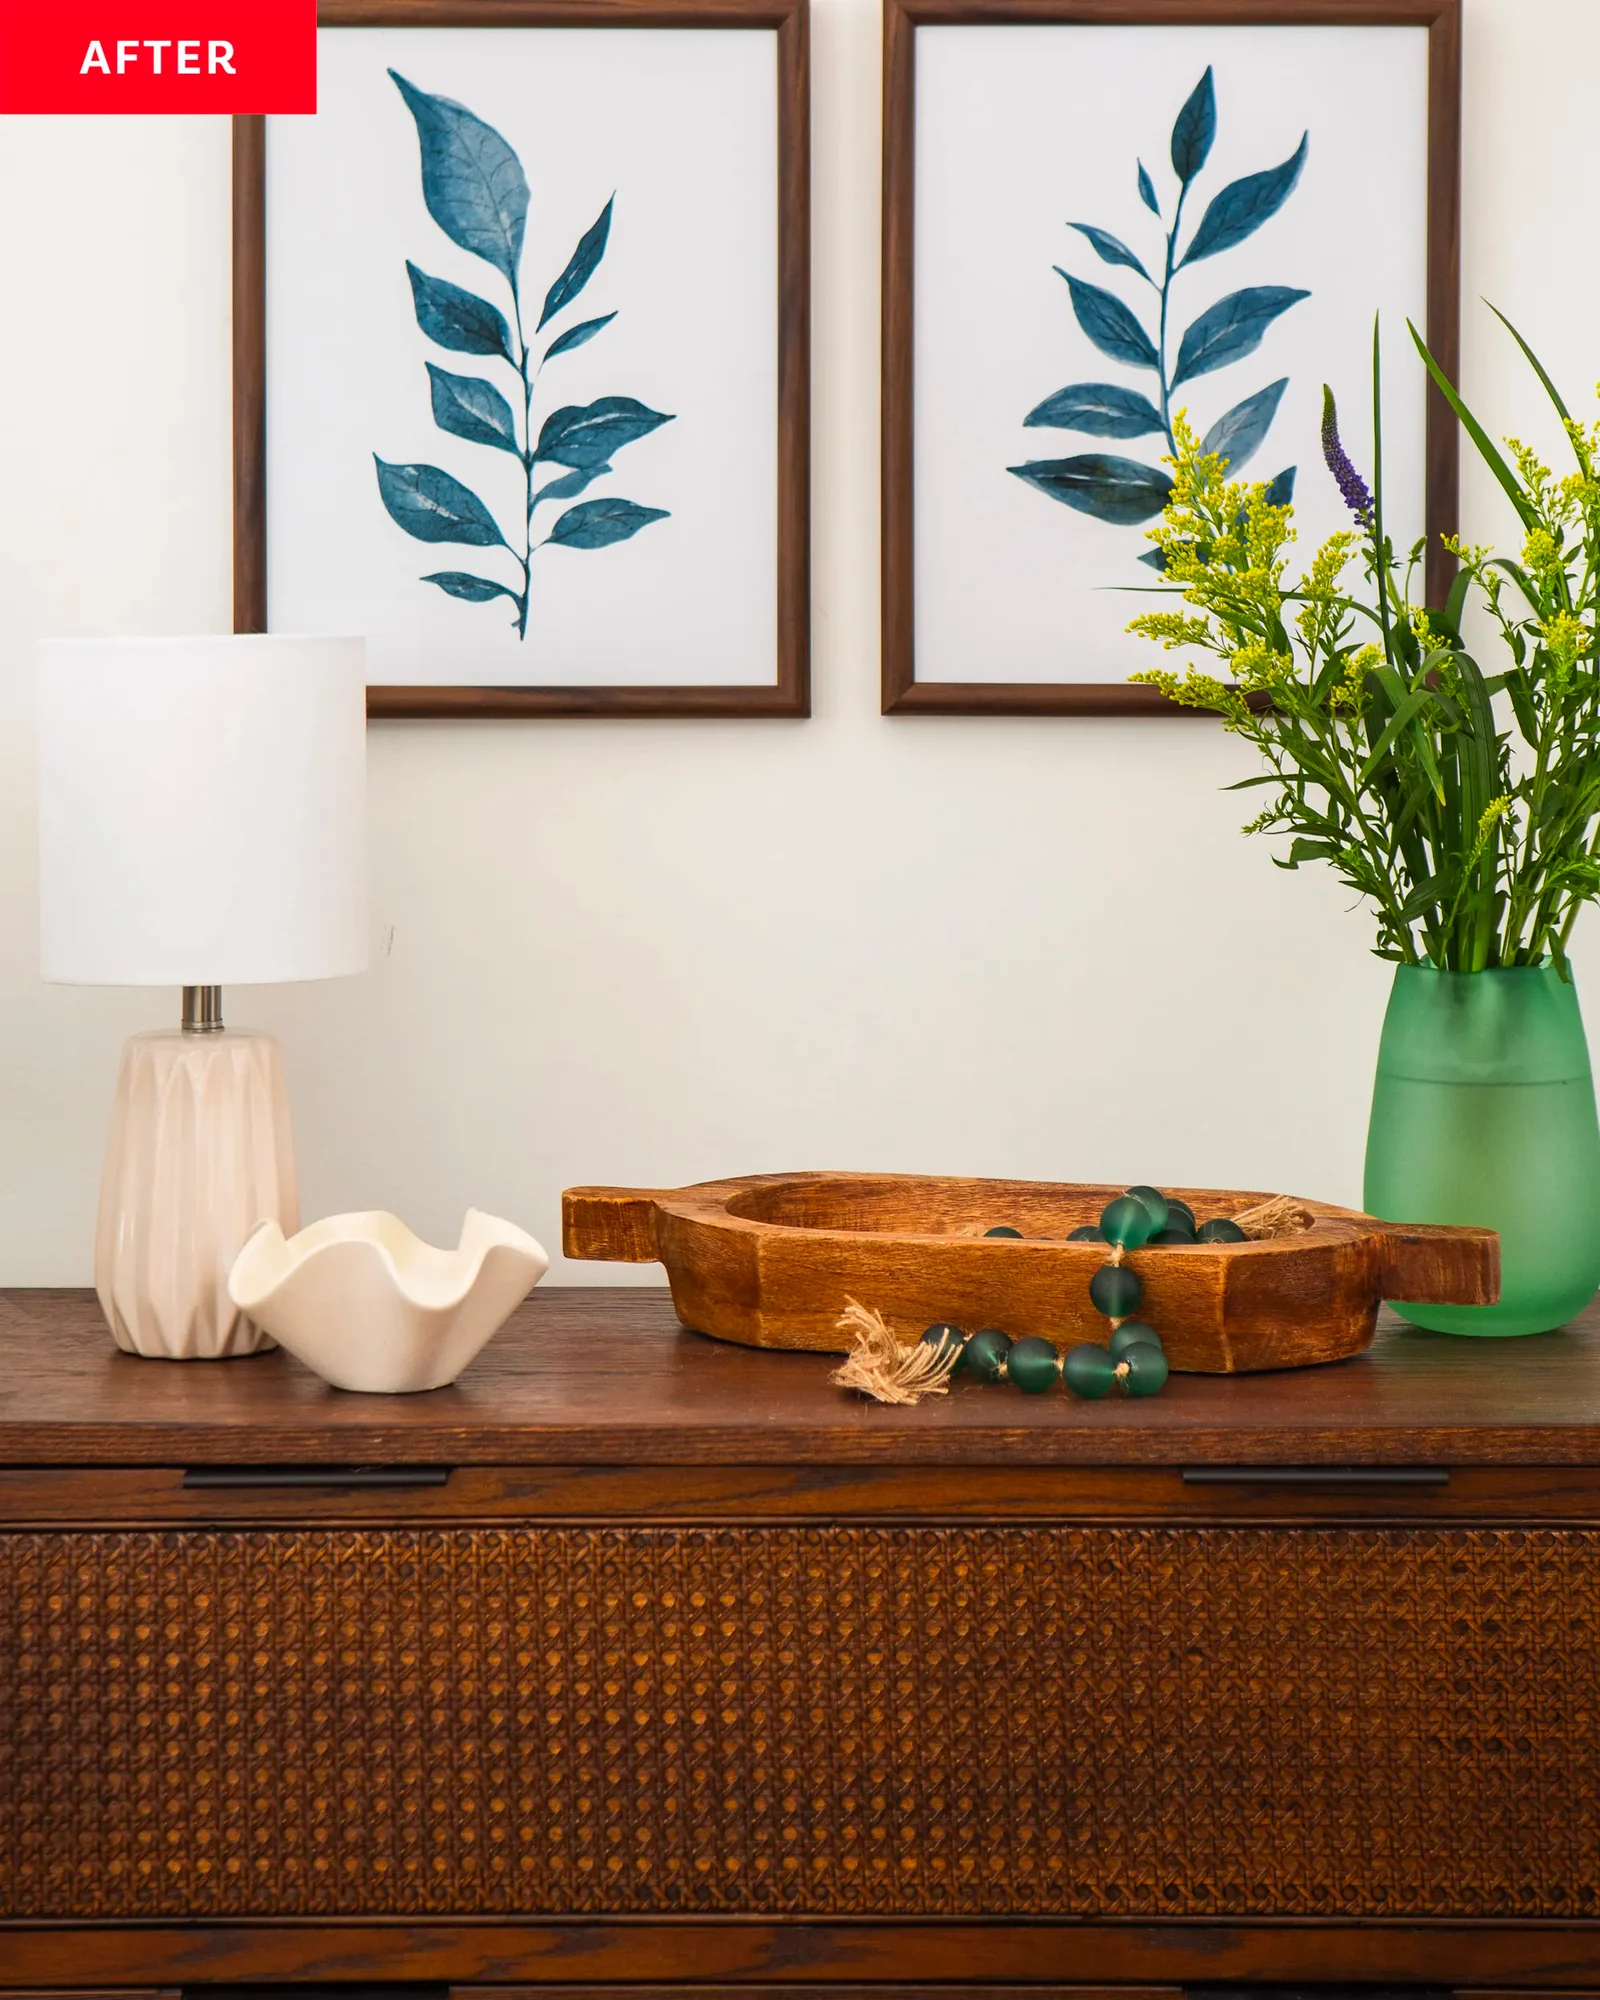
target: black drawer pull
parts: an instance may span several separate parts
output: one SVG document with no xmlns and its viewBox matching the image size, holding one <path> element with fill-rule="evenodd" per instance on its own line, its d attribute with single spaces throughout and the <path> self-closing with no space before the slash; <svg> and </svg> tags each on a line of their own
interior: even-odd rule
<svg viewBox="0 0 1600 2000">
<path fill-rule="evenodd" d="M 260 1489 L 394 1489 L 443 1487 L 450 1478 L 451 1468 L 440 1466 L 267 1465 L 195 1466 L 185 1470 L 182 1483 L 185 1490 Z"/>
<path fill-rule="evenodd" d="M 444 1984 L 394 1981 L 388 1982 L 273 1984 L 198 1984 L 181 1987 L 182 2000 L 450 2000 L 451 1989 Z M 470 1991 L 458 1987 L 457 1992 Z"/>
<path fill-rule="evenodd" d="M 1452 1989 L 1420 1986 L 1399 1987 L 1379 1984 L 1336 1983 L 1308 1985 L 1187 1985 L 1182 1989 L 1185 2000 L 1452 2000 Z"/>
<path fill-rule="evenodd" d="M 1390 1488 L 1439 1489 L 1449 1485 L 1450 1472 L 1443 1468 L 1395 1467 L 1298 1467 L 1240 1466 L 1185 1468 L 1182 1473 L 1183 1484 L 1198 1486 L 1248 1486 L 1283 1489 L 1330 1488 L 1349 1490 Z"/>
<path fill-rule="evenodd" d="M 288 1983 L 190 1984 L 181 1988 L 182 2000 L 449 2000 L 451 1987 L 437 1983 L 391 1981 L 379 1982 L 328 1983 L 318 1982 Z M 470 1992 L 470 1988 L 457 1988 L 456 1993 Z M 1420 2000 L 1432 2000 L 1425 1993 Z"/>
</svg>

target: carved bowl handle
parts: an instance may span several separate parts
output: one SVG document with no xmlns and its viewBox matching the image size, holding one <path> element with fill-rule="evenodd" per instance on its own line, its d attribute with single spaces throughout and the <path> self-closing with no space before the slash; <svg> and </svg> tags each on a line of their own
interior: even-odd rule
<svg viewBox="0 0 1600 2000">
<path fill-rule="evenodd" d="M 1497 1303 L 1500 1293 L 1500 1244 L 1498 1234 L 1492 1230 L 1452 1226 L 1385 1224 L 1379 1243 L 1378 1287 L 1380 1297 L 1430 1304 L 1485 1305 Z"/>
<path fill-rule="evenodd" d="M 656 1202 L 677 1191 L 588 1186 L 567 1189 L 562 1196 L 563 1250 L 572 1259 L 629 1262 L 659 1262 L 655 1228 Z"/>
</svg>

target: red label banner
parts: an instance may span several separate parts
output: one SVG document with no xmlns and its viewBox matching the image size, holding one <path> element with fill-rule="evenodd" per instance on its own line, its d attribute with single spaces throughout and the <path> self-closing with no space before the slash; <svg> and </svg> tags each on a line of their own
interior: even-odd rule
<svg viewBox="0 0 1600 2000">
<path fill-rule="evenodd" d="M 0 0 L 0 113 L 99 114 L 135 113 L 310 113 L 316 111 L 316 0 Z"/>
</svg>

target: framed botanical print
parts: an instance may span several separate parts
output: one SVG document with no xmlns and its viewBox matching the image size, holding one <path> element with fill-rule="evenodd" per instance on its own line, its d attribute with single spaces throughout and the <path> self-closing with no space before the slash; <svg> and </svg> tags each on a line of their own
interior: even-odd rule
<svg viewBox="0 0 1600 2000">
<path fill-rule="evenodd" d="M 1383 436 L 1387 506 L 1397 545 L 1428 532 L 1431 591 L 1446 589 L 1450 562 L 1437 537 L 1455 526 L 1457 432 L 1411 345 L 1410 320 L 1453 375 L 1458 351 L 1459 0 L 886 0 L 883 388 L 883 707 L 886 713 L 1190 714 L 1125 678 L 1149 650 L 1125 628 L 1160 583 L 1146 530 L 1163 510 L 1177 413 L 1241 476 L 1293 501 L 1302 551 L 1346 522 L 1319 444 L 1325 385 L 1334 390 L 1346 440 L 1369 438 L 1374 317 L 1384 361 Z"/>
<path fill-rule="evenodd" d="M 808 705 L 807 0 L 321 0 L 317 115 L 235 121 L 235 629 L 345 631 L 366 635 L 374 715 L 805 715 Z"/>
</svg>

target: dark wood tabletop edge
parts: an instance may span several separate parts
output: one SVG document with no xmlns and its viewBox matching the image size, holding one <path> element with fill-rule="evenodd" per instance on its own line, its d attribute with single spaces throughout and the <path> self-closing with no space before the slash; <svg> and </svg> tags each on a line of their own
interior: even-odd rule
<svg viewBox="0 0 1600 2000">
<path fill-rule="evenodd" d="M 1155 1916 L 890 1918 L 754 1914 L 725 1916 L 469 1917 L 242 1918 L 0 1921 L 9 1978 L 51 1988 L 246 1982 L 280 1985 L 286 1979 L 468 1982 L 571 1999 L 575 1985 L 649 1995 L 846 1989 L 904 1995 L 1020 1984 L 1042 1994 L 1201 1983 L 1305 1992 L 1308 1963 L 1322 1980 L 1364 1986 L 1551 1991 L 1593 1988 L 1600 1973 L 1600 1923 L 1573 1918 Z"/>
<path fill-rule="evenodd" d="M 1083 1403 L 970 1384 L 914 1409 L 883 1408 L 831 1387 L 827 1354 L 770 1353 L 709 1340 L 679 1327 L 664 1289 L 576 1287 L 537 1292 L 453 1388 L 414 1397 L 367 1397 L 329 1389 L 281 1352 L 220 1363 L 142 1361 L 115 1353 L 91 1292 L 0 1290 L 0 1465 L 12 1468 L 295 1464 L 626 1468 L 863 1467 L 879 1477 L 899 1468 L 1182 1468 L 1188 1466 L 1459 1466 L 1600 1468 L 1600 1314 L 1591 1308 L 1564 1334 L 1487 1342 L 1416 1333 L 1385 1314 L 1373 1347 L 1359 1357 L 1317 1368 L 1224 1378 L 1178 1375 L 1157 1400 Z"/>
<path fill-rule="evenodd" d="M 131 1422 L 85 1436 L 75 1425 L 0 1425 L 0 1468 L 44 1470 L 89 1468 L 305 1465 L 697 1468 L 848 1466 L 874 1470 L 1002 1467 L 1013 1470 L 1227 1467 L 1397 1467 L 1600 1468 L 1600 1429 L 1591 1424 L 1566 1428 L 1479 1427 L 1435 1430 L 1420 1427 L 1268 1429 L 934 1432 L 882 1437 L 817 1430 L 781 1433 L 681 1428 L 653 1437 L 599 1431 L 577 1439 L 569 1426 L 550 1432 L 475 1426 L 468 1433 L 369 1430 L 345 1425 L 290 1430 Z"/>
<path fill-rule="evenodd" d="M 515 1932 L 602 1936 L 613 1931 L 772 1931 L 944 1933 L 1117 1932 L 1160 1940 L 1167 1933 L 1351 1932 L 1378 1931 L 1550 1936 L 1569 1933 L 1587 1943 L 1600 1937 L 1600 1917 L 1481 1915 L 1400 1912 L 1347 1914 L 1181 1913 L 1154 1911 L 1071 1913 L 994 1911 L 954 1914 L 759 1910 L 688 1912 L 640 1910 L 581 1914 L 478 1912 L 335 1913 L 29 1917 L 0 1915 L 0 1933 L 189 1934 L 247 1934 L 257 1932 Z M 733 1982 L 758 1994 L 765 1985 L 795 1983 L 794 1972 Z M 724 1990 L 729 1981 L 693 1978 L 684 1983 L 685 1998 L 708 1985 Z M 924 1988 L 925 1978 L 890 1979 L 880 1982 L 889 1994 L 902 1982 Z M 77 2000 L 69 1987 L 61 2000 Z M 1528 2000 L 1546 2000 L 1546 1990 Z"/>
</svg>

